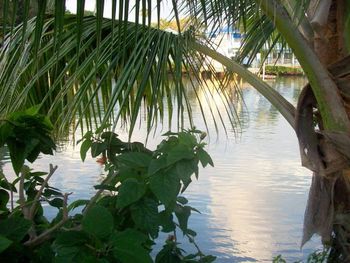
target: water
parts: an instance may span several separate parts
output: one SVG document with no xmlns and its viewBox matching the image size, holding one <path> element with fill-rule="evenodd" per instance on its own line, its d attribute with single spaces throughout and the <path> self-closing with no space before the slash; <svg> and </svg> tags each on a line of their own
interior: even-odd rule
<svg viewBox="0 0 350 263">
<path fill-rule="evenodd" d="M 190 185 L 185 195 L 190 201 L 190 205 L 200 210 L 203 214 L 194 214 L 188 225 L 198 233 L 197 242 L 203 252 L 217 256 L 217 262 L 270 262 L 274 256 L 281 254 L 290 262 L 305 258 L 307 254 L 320 246 L 319 238 L 315 238 L 300 251 L 303 215 L 311 179 L 311 172 L 300 166 L 299 152 L 296 137 L 291 127 L 265 99 L 244 83 L 242 93 L 246 106 L 237 101 L 237 112 L 244 120 L 239 134 L 227 129 L 227 135 L 221 130 L 216 138 L 213 125 L 209 122 L 209 129 L 212 133 L 207 148 L 215 163 L 215 167 L 201 169 L 199 180 Z M 83 163 L 81 162 L 78 148 L 74 148 L 72 144 L 68 144 L 64 151 L 56 153 L 54 157 L 42 157 L 35 165 L 36 170 L 48 170 L 48 162 L 60 166 L 50 183 L 66 192 L 74 192 L 70 200 L 87 198 L 94 193 L 93 185 L 97 184 L 101 179 L 102 168 L 90 157 Z M 271 83 L 281 94 L 294 104 L 301 89 L 305 82 L 304 78 L 282 78 Z M 155 138 L 149 138 L 148 145 L 151 149 L 160 142 L 162 130 L 157 130 Z M 134 140 L 143 141 L 146 136 L 144 125 L 134 133 Z M 193 113 L 198 128 L 205 129 L 200 117 L 199 107 L 195 107 Z M 3 157 L 5 175 L 9 174 L 8 153 L 0 152 Z M 183 243 L 183 249 L 190 250 L 188 243 Z M 121 137 L 126 138 L 126 132 L 120 131 Z M 160 239 L 167 238 L 163 235 Z"/>
</svg>

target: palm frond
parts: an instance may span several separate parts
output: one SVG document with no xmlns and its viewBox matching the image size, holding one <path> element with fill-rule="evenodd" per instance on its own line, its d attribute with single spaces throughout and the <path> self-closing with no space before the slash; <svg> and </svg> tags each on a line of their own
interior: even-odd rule
<svg viewBox="0 0 350 263">
<path fill-rule="evenodd" d="M 162 120 L 167 111 L 170 119 L 175 111 L 181 128 L 186 118 L 192 121 L 192 106 L 188 99 L 188 89 L 183 81 L 183 68 L 198 67 L 190 58 L 193 51 L 188 47 L 186 38 L 143 25 L 124 21 L 105 19 L 101 17 L 73 15 L 60 16 L 58 12 L 42 20 L 33 18 L 26 23 L 26 30 L 23 34 L 23 24 L 15 27 L 12 35 L 7 35 L 0 51 L 0 81 L 1 85 L 0 106 L 1 115 L 31 105 L 40 104 L 42 112 L 47 112 L 56 125 L 62 130 L 75 120 L 89 129 L 96 123 L 101 124 L 114 120 L 123 120 L 129 122 L 130 134 L 133 130 L 142 105 L 146 106 L 147 127 L 150 132 L 156 118 Z M 220 122 L 225 127 L 220 110 L 211 106 L 210 99 L 203 100 L 200 96 L 195 95 L 200 104 L 208 104 L 213 113 L 208 116 L 202 111 L 204 120 L 211 117 L 217 126 Z M 233 106 L 225 90 L 220 90 L 223 103 L 232 120 L 236 117 L 231 110 Z M 198 87 L 192 86 L 190 88 L 197 92 Z M 38 26 L 42 27 L 39 35 L 37 30 Z"/>
<path fill-rule="evenodd" d="M 274 49 L 278 42 L 279 46 L 279 51 L 282 52 L 284 48 L 288 48 L 288 45 L 280 33 L 276 29 L 274 21 L 263 13 L 260 8 L 260 1 L 248 0 L 206 0 L 200 1 L 194 0 L 187 4 L 189 15 L 202 18 L 202 24 L 207 25 L 207 32 L 216 32 L 222 27 L 227 27 L 232 30 L 238 29 L 245 35 L 236 60 L 242 63 L 246 59 L 251 63 L 258 53 L 263 53 L 263 61 Z M 310 0 L 295 0 L 293 1 L 284 1 L 285 6 L 289 14 L 293 19 L 297 31 L 297 27 L 305 34 L 313 34 L 310 23 L 305 15 L 310 5 Z"/>
<path fill-rule="evenodd" d="M 238 115 L 233 104 L 225 81 L 215 80 L 214 89 L 208 89 L 208 84 L 198 77 L 203 65 L 215 72 L 206 55 L 215 54 L 210 51 L 211 43 L 207 42 L 209 50 L 203 51 L 201 45 L 192 45 L 196 41 L 196 33 L 205 26 L 214 32 L 222 25 L 237 26 L 242 25 L 244 30 L 260 26 L 259 22 L 263 21 L 264 33 L 256 36 L 247 37 L 247 48 L 250 47 L 249 56 L 259 51 L 266 41 L 274 37 L 273 45 L 279 39 L 272 21 L 260 13 L 259 7 L 255 1 L 242 0 L 232 1 L 227 0 L 171 1 L 180 34 L 173 34 L 151 27 L 152 5 L 151 0 L 136 0 L 134 6 L 129 6 L 129 1 L 121 0 L 112 2 L 111 20 L 103 18 L 104 1 L 97 1 L 95 16 L 85 16 L 84 9 L 85 1 L 77 1 L 77 15 L 64 15 L 65 1 L 56 0 L 54 12 L 50 15 L 43 15 L 46 8 L 45 0 L 40 2 L 37 13 L 37 17 L 30 20 L 25 15 L 23 24 L 14 27 L 6 36 L 0 52 L 0 81 L 1 85 L 0 106 L 0 115 L 34 104 L 40 104 L 42 111 L 48 113 L 62 132 L 68 124 L 75 122 L 88 129 L 97 124 L 103 124 L 112 120 L 122 120 L 129 123 L 130 134 L 135 127 L 141 106 L 144 106 L 147 117 L 147 127 L 148 131 L 168 113 L 169 121 L 175 116 L 178 120 L 178 128 L 182 127 L 186 118 L 192 126 L 192 106 L 188 97 L 188 88 L 183 81 L 183 70 L 194 73 L 190 88 L 194 93 L 205 123 L 211 117 L 217 130 L 220 123 L 225 128 L 224 115 L 229 116 L 229 122 L 232 127 L 238 124 Z M 226 66 L 244 76 L 274 104 L 292 124 L 293 107 L 274 93 L 270 87 L 237 66 L 237 62 L 221 59 Z M 179 14 L 189 14 L 193 22 L 186 32 L 181 32 L 179 24 Z M 213 104 L 215 94 L 220 94 L 224 110 Z M 160 20 L 160 8 L 161 0 L 157 0 L 156 10 L 158 23 Z M 132 10 L 135 14 L 133 22 L 128 22 Z M 253 40 L 259 45 L 252 49 Z"/>
</svg>

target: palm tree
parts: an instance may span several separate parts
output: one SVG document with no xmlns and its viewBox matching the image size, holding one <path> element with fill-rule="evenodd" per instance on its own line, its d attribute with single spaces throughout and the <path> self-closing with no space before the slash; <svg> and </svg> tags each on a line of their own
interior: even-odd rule
<svg viewBox="0 0 350 263">
<path fill-rule="evenodd" d="M 29 1 L 25 0 L 21 24 L 11 23 L 3 18 L 4 38 L 0 52 L 0 115 L 35 104 L 40 104 L 42 110 L 50 116 L 59 130 L 63 130 L 77 118 L 79 123 L 90 129 L 94 122 L 105 124 L 111 119 L 129 121 L 130 132 L 133 131 L 141 105 L 145 105 L 147 114 L 147 126 L 149 131 L 158 118 L 162 119 L 166 106 L 171 119 L 174 112 L 181 121 L 187 113 L 191 121 L 191 109 L 182 79 L 182 68 L 195 73 L 200 70 L 199 62 L 209 57 L 223 64 L 229 71 L 234 72 L 246 80 L 274 105 L 295 130 L 299 140 L 302 164 L 314 172 L 305 218 L 303 244 L 316 232 L 327 242 L 334 238 L 332 254 L 342 255 L 342 260 L 346 260 L 350 253 L 348 240 L 350 228 L 348 223 L 350 206 L 349 161 L 350 156 L 349 85 L 350 68 L 349 45 L 350 3 L 344 0 L 289 0 L 239 0 L 171 1 L 179 29 L 180 14 L 184 13 L 193 19 L 193 26 L 186 31 L 173 34 L 150 26 L 154 16 L 160 22 L 160 0 L 154 5 L 151 0 L 145 1 L 135 0 L 135 6 L 130 6 L 129 1 L 112 1 L 111 19 L 103 18 L 104 0 L 96 1 L 96 16 L 84 16 L 84 1 L 77 1 L 77 15 L 65 14 L 65 1 L 56 1 L 53 14 L 46 14 L 46 1 L 39 1 L 36 18 L 29 19 Z M 253 57 L 267 42 L 274 44 L 281 41 L 293 49 L 309 81 L 302 91 L 296 108 L 265 82 L 242 66 L 239 62 L 226 57 L 215 51 L 209 40 L 196 36 L 196 28 L 205 26 L 212 32 L 224 24 L 240 26 L 248 32 L 241 57 L 249 55 Z M 223 103 L 233 125 L 235 112 L 228 95 L 219 84 L 216 90 L 223 94 Z M 19 1 L 4 0 L 5 6 L 13 5 L 14 11 Z M 147 15 L 139 18 L 140 10 L 148 10 Z M 129 22 L 131 9 L 134 13 L 133 22 Z M 175 84 L 171 85 L 169 79 L 169 71 Z M 200 106 L 206 102 L 197 97 Z M 196 75 L 198 80 L 205 88 L 205 83 Z M 118 110 L 113 117 L 115 106 Z M 3 7 L 3 15 L 7 14 Z M 204 119 L 208 116 L 203 112 Z"/>
</svg>

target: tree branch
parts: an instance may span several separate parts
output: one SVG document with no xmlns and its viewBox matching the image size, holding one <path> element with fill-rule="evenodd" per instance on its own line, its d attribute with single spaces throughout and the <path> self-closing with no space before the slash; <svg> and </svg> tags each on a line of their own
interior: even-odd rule
<svg viewBox="0 0 350 263">
<path fill-rule="evenodd" d="M 49 166 L 49 173 L 45 179 L 36 195 L 33 200 L 33 202 L 30 208 L 29 212 L 28 219 L 32 220 L 34 216 L 37 205 L 39 201 L 40 196 L 41 196 L 44 189 L 47 186 L 48 182 L 53 174 L 57 170 L 58 166 L 56 166 L 54 167 L 51 163 Z"/>
<path fill-rule="evenodd" d="M 94 205 L 101 194 L 104 190 L 105 189 L 99 189 L 93 197 L 92 197 L 87 205 L 83 211 L 83 215 L 86 215 L 87 211 Z M 105 180 L 102 183 L 102 185 L 106 185 L 110 183 L 116 176 L 116 174 L 114 174 L 110 176 L 107 176 Z"/>
<path fill-rule="evenodd" d="M 36 246 L 40 244 L 46 240 L 50 238 L 52 233 L 62 227 L 68 220 L 69 219 L 68 214 L 67 202 L 69 194 L 71 193 L 65 193 L 63 199 L 63 205 L 62 209 L 63 211 L 63 215 L 61 221 L 59 222 L 51 228 L 47 230 L 40 235 L 34 238 L 29 240 L 24 243 L 25 246 Z"/>
<path fill-rule="evenodd" d="M 21 174 L 20 172 L 19 189 L 19 197 L 18 201 L 20 205 L 24 218 L 29 219 L 29 210 L 27 206 L 24 191 L 24 187 L 25 173 L 22 168 Z"/>
</svg>

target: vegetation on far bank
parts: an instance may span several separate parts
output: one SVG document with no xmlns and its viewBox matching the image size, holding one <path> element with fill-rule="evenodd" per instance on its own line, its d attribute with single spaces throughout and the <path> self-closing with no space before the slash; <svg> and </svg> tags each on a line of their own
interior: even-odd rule
<svg viewBox="0 0 350 263">
<path fill-rule="evenodd" d="M 304 75 L 304 72 L 302 68 L 301 67 L 297 67 L 281 65 L 266 65 L 265 68 L 265 74 L 269 75 L 284 76 L 299 76 Z"/>
</svg>

